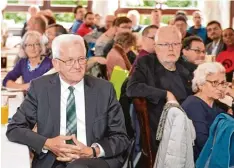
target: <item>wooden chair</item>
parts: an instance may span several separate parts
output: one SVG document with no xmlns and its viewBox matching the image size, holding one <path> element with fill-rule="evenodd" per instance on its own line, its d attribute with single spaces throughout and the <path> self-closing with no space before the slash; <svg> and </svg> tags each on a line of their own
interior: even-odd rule
<svg viewBox="0 0 234 168">
<path fill-rule="evenodd" d="M 151 136 L 150 129 L 148 112 L 147 108 L 147 104 L 146 99 L 142 98 L 134 98 L 133 103 L 136 110 L 137 115 L 140 127 L 140 137 L 142 152 L 141 160 L 143 163 L 145 168 L 153 168 L 155 158 L 156 154 L 154 152 L 153 154 L 151 143 Z"/>
</svg>

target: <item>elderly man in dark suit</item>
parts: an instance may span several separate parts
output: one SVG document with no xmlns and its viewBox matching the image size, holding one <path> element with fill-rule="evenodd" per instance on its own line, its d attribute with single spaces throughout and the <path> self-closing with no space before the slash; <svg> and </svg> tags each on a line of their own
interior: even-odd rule
<svg viewBox="0 0 234 168">
<path fill-rule="evenodd" d="M 108 168 L 120 168 L 123 162 L 122 154 L 127 148 L 129 141 L 126 132 L 123 114 L 121 107 L 117 100 L 113 87 L 109 82 L 85 75 L 86 63 L 86 52 L 84 42 L 81 36 L 69 34 L 56 37 L 52 43 L 53 61 L 53 65 L 58 73 L 39 78 L 31 82 L 29 91 L 25 99 L 8 125 L 7 136 L 9 140 L 15 142 L 29 146 L 34 151 L 35 155 L 32 164 L 32 168 L 93 168 L 97 167 Z M 37 122 L 37 133 L 31 130 Z"/>
<path fill-rule="evenodd" d="M 187 98 L 187 96 L 192 94 L 191 85 L 191 77 L 189 71 L 179 64 L 177 62 L 179 58 L 181 49 L 181 41 L 182 37 L 178 29 L 174 26 L 167 26 L 159 28 L 156 34 L 155 43 L 155 52 L 158 54 L 151 54 L 143 57 L 138 60 L 135 70 L 129 80 L 127 88 L 127 95 L 130 97 L 141 97 L 146 98 L 150 125 L 151 135 L 151 139 L 152 151 L 156 154 L 159 144 L 156 140 L 156 132 L 162 111 L 164 106 L 167 101 L 175 101 L 181 103 Z"/>
</svg>

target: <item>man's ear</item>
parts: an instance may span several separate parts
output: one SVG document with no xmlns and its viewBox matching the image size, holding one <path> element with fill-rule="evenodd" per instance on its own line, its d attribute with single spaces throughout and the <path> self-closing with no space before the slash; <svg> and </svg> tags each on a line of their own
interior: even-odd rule
<svg viewBox="0 0 234 168">
<path fill-rule="evenodd" d="M 60 66 L 58 60 L 54 59 L 52 59 L 52 63 L 55 70 L 58 72 L 60 71 Z"/>
</svg>

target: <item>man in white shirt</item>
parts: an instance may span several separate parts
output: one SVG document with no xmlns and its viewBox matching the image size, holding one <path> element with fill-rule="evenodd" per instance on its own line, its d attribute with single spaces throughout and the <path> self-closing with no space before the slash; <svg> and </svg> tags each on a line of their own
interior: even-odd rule
<svg viewBox="0 0 234 168">
<path fill-rule="evenodd" d="M 127 149 L 129 142 L 126 132 L 123 114 L 121 107 L 117 99 L 112 85 L 106 81 L 85 75 L 86 63 L 86 53 L 84 41 L 80 36 L 71 34 L 57 36 L 52 43 L 53 61 L 53 65 L 58 73 L 41 77 L 31 82 L 29 91 L 24 101 L 18 109 L 8 126 L 7 134 L 8 140 L 29 146 L 35 153 L 31 168 L 93 168 L 97 167 L 106 168 L 119 168 L 123 163 L 122 153 Z M 31 130 L 37 122 L 37 134 Z"/>
</svg>

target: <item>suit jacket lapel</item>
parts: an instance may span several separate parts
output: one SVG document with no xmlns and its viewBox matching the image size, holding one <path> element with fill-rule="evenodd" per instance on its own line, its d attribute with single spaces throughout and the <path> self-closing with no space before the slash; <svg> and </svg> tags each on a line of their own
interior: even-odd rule
<svg viewBox="0 0 234 168">
<path fill-rule="evenodd" d="M 50 87 L 48 89 L 49 106 L 50 114 L 48 115 L 51 115 L 52 119 L 53 122 L 51 123 L 53 127 L 53 136 L 58 136 L 60 133 L 60 104 L 61 88 L 59 76 L 57 73 L 55 75 L 51 77 L 50 83 Z"/>
<path fill-rule="evenodd" d="M 86 76 L 84 78 L 84 86 L 85 104 L 85 113 L 86 127 L 86 131 L 87 145 L 90 146 L 93 142 L 93 137 L 92 139 L 93 133 L 93 125 L 96 114 L 96 109 L 97 93 L 93 86 L 93 84 L 91 80 L 89 79 L 92 77 Z"/>
</svg>

